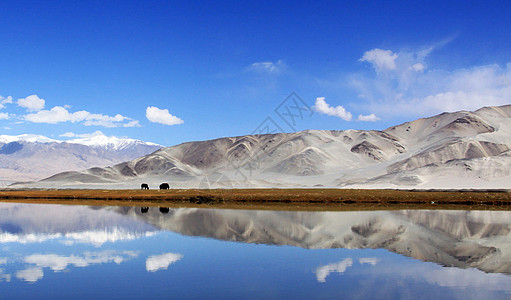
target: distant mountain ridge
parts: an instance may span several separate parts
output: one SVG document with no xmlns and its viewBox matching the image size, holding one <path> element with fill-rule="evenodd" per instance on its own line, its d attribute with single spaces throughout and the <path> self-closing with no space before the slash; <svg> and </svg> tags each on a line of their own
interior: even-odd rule
<svg viewBox="0 0 511 300">
<path fill-rule="evenodd" d="M 102 167 L 112 165 L 151 153 L 163 147 L 154 143 L 145 142 L 133 139 L 125 139 L 100 135 L 95 135 L 87 138 L 75 139 L 64 141 L 52 139 L 41 135 L 24 134 L 15 136 L 5 135 L 0 135 L 0 182 L 4 182 L 4 185 L 15 181 L 29 181 L 38 180 L 63 171 L 81 170 L 92 167 Z"/>
<path fill-rule="evenodd" d="M 49 138 L 45 136 L 32 134 L 24 134 L 20 135 L 0 135 L 0 143 L 7 144 L 7 143 L 23 141 L 23 142 L 42 143 L 64 143 L 77 144 L 100 148 L 116 150 L 130 149 L 139 145 L 144 145 L 162 147 L 164 147 L 155 143 L 126 138 L 120 138 L 112 136 L 107 136 L 99 134 L 85 138 L 81 138 L 66 140 L 57 140 Z"/>
<path fill-rule="evenodd" d="M 486 107 L 473 112 L 465 111 L 446 113 L 401 124 L 382 131 L 346 130 L 308 130 L 299 132 L 241 136 L 186 143 L 162 149 L 148 155 L 107 168 L 94 168 L 79 172 L 68 172 L 55 175 L 40 182 L 38 186 L 83 186 L 101 184 L 105 187 L 122 187 L 137 186 L 142 181 L 154 184 L 165 181 L 172 182 L 171 186 L 178 187 L 308 187 L 315 186 L 361 188 L 511 188 L 511 105 L 496 107 Z"/>
</svg>

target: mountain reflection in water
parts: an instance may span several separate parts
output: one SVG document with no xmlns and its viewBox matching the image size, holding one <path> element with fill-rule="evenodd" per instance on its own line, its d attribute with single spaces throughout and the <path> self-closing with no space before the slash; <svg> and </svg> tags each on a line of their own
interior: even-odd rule
<svg viewBox="0 0 511 300">
<path fill-rule="evenodd" d="M 313 249 L 339 248 L 356 249 L 369 248 L 373 249 L 380 248 L 425 261 L 433 262 L 446 266 L 454 266 L 464 268 L 476 268 L 486 272 L 511 274 L 511 212 L 501 211 L 454 211 L 428 210 L 333 212 L 302 212 L 198 209 L 192 208 L 172 209 L 163 217 L 155 207 L 142 215 L 135 208 L 119 207 L 112 209 L 122 214 L 131 215 L 159 229 L 168 230 L 186 235 L 207 237 L 229 241 L 276 245 L 288 245 Z"/>
<path fill-rule="evenodd" d="M 393 259 L 402 260 L 409 257 L 449 268 L 421 266 L 429 271 L 420 279 L 440 287 L 486 288 L 471 296 L 481 296 L 490 290 L 504 292 L 496 296 L 509 296 L 511 280 L 511 247 L 511 211 L 432 211 L 420 210 L 341 212 L 319 212 L 232 210 L 181 208 L 99 207 L 0 203 L 0 286 L 7 287 L 15 281 L 32 283 L 41 282 L 48 272 L 60 273 L 71 268 L 83 268 L 91 266 L 111 265 L 123 270 L 129 267 L 131 271 L 140 260 L 142 264 L 132 275 L 122 274 L 142 283 L 144 276 L 176 272 L 194 257 L 197 262 L 191 265 L 208 269 L 207 274 L 215 263 L 208 259 L 219 248 L 224 253 L 232 253 L 225 257 L 225 263 L 239 264 L 238 258 L 242 251 L 271 251 L 295 253 L 297 249 L 376 249 L 359 252 L 341 252 L 350 255 L 328 260 L 326 254 L 333 255 L 340 252 L 305 252 L 311 262 L 318 261 L 309 267 L 320 288 L 325 288 L 333 275 L 364 271 L 368 280 L 380 272 L 392 272 L 384 268 L 390 254 Z M 405 278 L 415 278 L 418 273 L 416 263 L 405 261 L 404 265 L 416 264 L 400 271 Z M 255 248 L 254 244 L 294 246 L 291 248 Z M 289 254 L 268 264 L 278 265 L 293 255 Z M 249 261 L 251 257 L 247 254 L 242 261 Z M 391 252 L 368 252 L 383 249 Z M 233 241 L 242 243 L 223 243 L 219 241 Z M 207 237 L 198 240 L 194 237 Z M 143 270 L 147 275 L 140 275 Z"/>
</svg>

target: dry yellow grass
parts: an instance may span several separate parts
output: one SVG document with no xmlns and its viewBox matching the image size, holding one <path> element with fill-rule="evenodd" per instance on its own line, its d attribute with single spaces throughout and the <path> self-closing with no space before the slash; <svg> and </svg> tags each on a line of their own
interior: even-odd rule
<svg viewBox="0 0 511 300">
<path fill-rule="evenodd" d="M 383 190 L 339 189 L 188 189 L 154 190 L 90 190 L 86 189 L 76 190 L 0 190 L 0 201 L 75 204 L 98 205 L 117 205 L 191 207 L 251 208 L 256 209 L 315 210 L 349 210 L 372 209 L 401 209 L 405 208 L 444 209 L 488 209 L 511 210 L 511 193 L 505 190 L 499 191 L 417 191 Z"/>
</svg>

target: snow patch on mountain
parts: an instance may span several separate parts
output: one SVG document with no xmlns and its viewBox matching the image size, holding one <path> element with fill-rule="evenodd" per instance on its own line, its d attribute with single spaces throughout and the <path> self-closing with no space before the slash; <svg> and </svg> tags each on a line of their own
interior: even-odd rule
<svg viewBox="0 0 511 300">
<path fill-rule="evenodd" d="M 0 135 L 0 144 L 4 143 L 4 144 L 21 141 L 33 143 L 51 143 L 55 142 L 58 143 L 63 141 L 61 141 L 52 139 L 45 136 L 32 134 L 23 134 L 21 135 Z"/>
</svg>

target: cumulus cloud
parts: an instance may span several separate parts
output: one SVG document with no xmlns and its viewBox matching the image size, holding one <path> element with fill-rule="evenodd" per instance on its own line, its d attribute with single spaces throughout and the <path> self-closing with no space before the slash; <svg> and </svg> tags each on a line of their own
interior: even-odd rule
<svg viewBox="0 0 511 300">
<path fill-rule="evenodd" d="M 0 113 L 0 120 L 5 119 L 9 119 L 9 114 L 7 113 Z"/>
<path fill-rule="evenodd" d="M 272 74 L 277 74 L 281 72 L 285 69 L 286 65 L 284 64 L 282 60 L 279 60 L 275 63 L 270 61 L 264 62 L 256 62 L 250 65 L 249 70 L 257 72 L 260 72 Z"/>
<path fill-rule="evenodd" d="M 380 118 L 379 118 L 373 113 L 374 114 L 366 115 L 359 115 L 358 118 L 359 121 L 363 121 L 374 122 L 380 120 Z"/>
<path fill-rule="evenodd" d="M 171 253 L 166 253 L 164 254 L 158 255 L 154 255 L 147 258 L 146 263 L 146 270 L 149 272 L 154 272 L 160 270 L 164 270 L 168 269 L 168 266 L 178 261 L 183 258 L 183 255 L 179 254 Z"/>
<path fill-rule="evenodd" d="M 4 108 L 5 106 L 5 104 L 9 104 L 13 103 L 12 98 L 11 96 L 5 97 L 0 96 L 0 109 Z"/>
<path fill-rule="evenodd" d="M 395 61 L 398 57 L 398 55 L 394 53 L 390 50 L 384 50 L 376 48 L 365 52 L 360 60 L 371 63 L 376 70 L 379 71 L 396 69 L 396 65 Z"/>
<path fill-rule="evenodd" d="M 29 97 L 23 98 L 18 99 L 17 104 L 18 106 L 26 108 L 28 112 L 38 111 L 44 108 L 45 104 L 45 100 L 40 98 L 36 95 L 30 95 Z"/>
<path fill-rule="evenodd" d="M 150 122 L 163 124 L 166 125 L 176 125 L 184 123 L 185 122 L 181 119 L 169 113 L 168 109 L 160 109 L 156 107 L 152 106 L 148 106 L 146 110 L 146 117 Z"/>
<path fill-rule="evenodd" d="M 342 261 L 338 263 L 334 263 L 319 267 L 316 270 L 316 277 L 318 282 L 326 282 L 326 278 L 330 273 L 335 272 L 340 273 L 344 273 L 348 267 L 352 267 L 353 261 L 351 258 L 347 258 Z"/>
<path fill-rule="evenodd" d="M 348 81 L 357 92 L 361 101 L 357 104 L 359 108 L 377 111 L 379 115 L 401 115 L 405 113 L 410 116 L 422 116 L 426 114 L 437 114 L 445 111 L 474 110 L 484 106 L 492 106 L 503 105 L 511 103 L 511 63 L 504 65 L 485 65 L 446 71 L 442 69 L 428 67 L 426 60 L 435 47 L 431 47 L 416 51 L 402 51 L 395 53 L 389 50 L 374 49 L 365 53 L 361 60 L 369 62 L 374 66 L 377 72 L 370 75 L 355 74 L 351 75 Z M 380 56 L 375 56 L 374 53 L 380 53 Z M 373 56 L 365 55 L 373 52 Z M 386 72 L 378 72 L 385 68 Z M 379 61 L 374 57 L 379 57 Z"/>
<path fill-rule="evenodd" d="M 346 110 L 343 106 L 338 105 L 340 106 L 333 107 L 326 103 L 325 98 L 326 97 L 317 97 L 313 109 L 319 113 L 338 117 L 346 121 L 351 121 L 352 117 L 352 114 Z"/>
<path fill-rule="evenodd" d="M 28 114 L 24 116 L 24 120 L 36 123 L 40 123 L 55 124 L 63 122 L 80 123 L 86 126 L 120 127 L 122 126 L 127 127 L 137 126 L 139 121 L 135 121 L 130 118 L 117 114 L 115 116 L 111 116 L 100 114 L 95 114 L 84 110 L 75 112 L 70 112 L 66 107 L 60 106 L 56 106 L 49 110 L 41 110 L 35 113 Z"/>
</svg>

